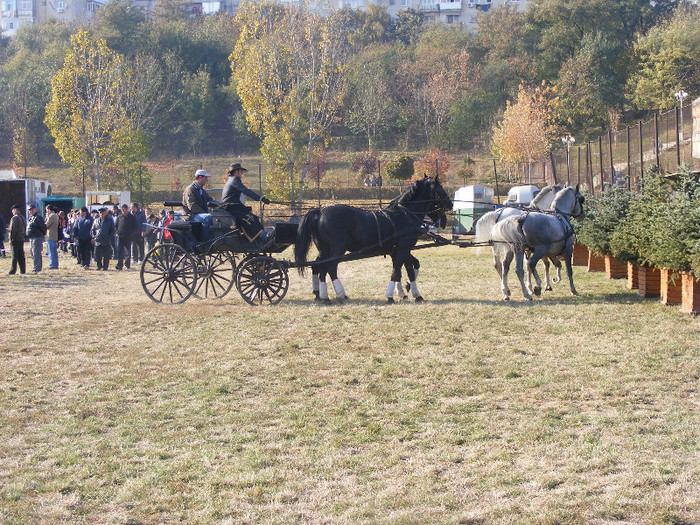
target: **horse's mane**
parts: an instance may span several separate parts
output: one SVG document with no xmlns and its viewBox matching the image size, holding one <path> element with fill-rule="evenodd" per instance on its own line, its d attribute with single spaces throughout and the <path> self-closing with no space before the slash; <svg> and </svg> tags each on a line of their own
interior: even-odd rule
<svg viewBox="0 0 700 525">
<path fill-rule="evenodd" d="M 551 206 L 551 209 L 561 213 L 559 206 L 563 201 L 576 197 L 575 191 L 575 187 L 571 186 L 567 186 L 560 190 L 557 194 Z"/>
<path fill-rule="evenodd" d="M 411 201 L 414 197 L 417 191 L 418 181 L 411 183 L 409 187 L 400 195 L 391 201 L 390 205 L 396 206 L 404 204 Z"/>
</svg>

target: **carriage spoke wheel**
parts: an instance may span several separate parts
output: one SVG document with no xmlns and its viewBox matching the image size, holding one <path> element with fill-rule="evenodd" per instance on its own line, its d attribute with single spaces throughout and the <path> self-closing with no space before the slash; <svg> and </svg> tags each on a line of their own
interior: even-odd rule
<svg viewBox="0 0 700 525">
<path fill-rule="evenodd" d="M 163 244 L 152 249 L 146 256 L 141 266 L 140 274 L 142 286 L 147 295 L 156 303 L 179 304 L 188 299 L 194 291 L 197 283 L 197 266 L 193 257 L 177 244 Z"/>
<path fill-rule="evenodd" d="M 236 273 L 236 286 L 240 294 L 246 302 L 252 305 L 277 304 L 286 294 L 289 284 L 288 276 L 286 267 L 273 258 L 265 256 L 255 256 L 241 262 Z"/>
<path fill-rule="evenodd" d="M 235 280 L 235 270 L 236 264 L 233 253 L 227 250 L 216 251 L 216 252 L 203 254 L 198 257 L 197 264 L 197 285 L 194 292 L 194 296 L 201 299 L 218 299 L 224 297 L 231 289 Z"/>
</svg>

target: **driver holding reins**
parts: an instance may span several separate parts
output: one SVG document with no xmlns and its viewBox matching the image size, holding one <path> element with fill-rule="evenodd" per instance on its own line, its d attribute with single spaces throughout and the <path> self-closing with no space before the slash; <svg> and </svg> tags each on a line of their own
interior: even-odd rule
<svg viewBox="0 0 700 525">
<path fill-rule="evenodd" d="M 228 212 L 235 217 L 237 225 L 241 229 L 248 240 L 258 250 L 262 250 L 268 247 L 274 240 L 274 236 L 264 230 L 259 219 L 245 203 L 246 196 L 253 200 L 262 202 L 270 205 L 270 200 L 258 194 L 245 186 L 242 180 L 243 173 L 247 171 L 239 162 L 231 165 L 227 173 L 227 178 L 222 193 L 221 206 Z"/>
</svg>

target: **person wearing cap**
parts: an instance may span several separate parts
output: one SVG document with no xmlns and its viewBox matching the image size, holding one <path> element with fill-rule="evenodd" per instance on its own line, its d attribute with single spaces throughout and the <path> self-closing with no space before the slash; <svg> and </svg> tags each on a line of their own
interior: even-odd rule
<svg viewBox="0 0 700 525">
<path fill-rule="evenodd" d="M 242 174 L 248 171 L 238 163 L 231 165 L 227 173 L 227 178 L 222 193 L 222 207 L 235 217 L 237 224 L 251 243 L 255 243 L 256 249 L 261 249 L 267 246 L 272 240 L 264 230 L 258 217 L 252 211 L 250 207 L 245 205 L 245 197 L 268 204 L 270 200 L 258 194 L 245 186 L 242 180 Z"/>
<path fill-rule="evenodd" d="M 99 215 L 98 219 L 94 221 L 91 229 L 92 241 L 94 248 L 94 255 L 97 267 L 97 270 L 102 270 L 107 271 L 108 269 L 112 248 L 112 239 L 115 234 L 115 227 L 114 222 L 106 207 L 99 208 Z"/>
<path fill-rule="evenodd" d="M 12 252 L 11 270 L 7 274 L 12 275 L 16 273 L 18 265 L 21 274 L 25 274 L 26 270 L 26 263 L 24 250 L 25 230 L 25 221 L 20 205 L 13 205 L 11 209 L 12 216 L 9 227 L 9 236 Z"/>
<path fill-rule="evenodd" d="M 213 220 L 211 215 L 208 211 L 208 203 L 213 201 L 204 188 L 208 183 L 211 176 L 204 169 L 200 169 L 195 172 L 194 181 L 183 191 L 183 215 L 185 219 L 195 223 L 201 223 L 201 241 L 205 241 L 209 239 L 211 227 Z"/>
<path fill-rule="evenodd" d="M 29 216 L 26 228 L 26 236 L 29 240 L 30 244 L 30 252 L 33 262 L 33 273 L 39 273 L 42 269 L 43 262 L 42 257 L 43 245 L 46 232 L 46 225 L 42 216 L 37 214 L 35 205 L 30 205 L 28 208 Z"/>
<path fill-rule="evenodd" d="M 116 218 L 115 229 L 117 240 L 117 264 L 115 267 L 116 270 L 121 271 L 124 265 L 129 269 L 131 264 L 131 252 L 132 242 L 135 232 L 139 232 L 139 225 L 134 215 L 130 213 L 128 204 L 123 204 L 120 215 Z"/>
</svg>

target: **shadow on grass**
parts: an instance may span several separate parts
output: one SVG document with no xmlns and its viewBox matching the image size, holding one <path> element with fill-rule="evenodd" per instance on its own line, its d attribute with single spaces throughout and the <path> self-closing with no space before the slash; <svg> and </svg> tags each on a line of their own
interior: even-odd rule
<svg viewBox="0 0 700 525">
<path fill-rule="evenodd" d="M 75 286 L 86 286 L 86 279 L 76 276 L 61 276 L 57 279 L 48 274 L 46 275 L 40 274 L 36 275 L 19 276 L 18 280 L 12 282 L 13 286 L 25 288 L 28 287 L 51 288 L 59 288 Z"/>
<path fill-rule="evenodd" d="M 426 298 L 423 303 L 417 303 L 411 299 L 390 304 L 381 299 L 349 299 L 343 304 L 334 299 L 330 305 L 326 305 L 311 298 L 307 299 L 284 299 L 282 303 L 299 306 L 335 307 L 348 305 L 379 306 L 393 307 L 403 304 L 411 304 L 417 307 L 424 305 L 450 305 L 455 304 L 485 306 L 500 306 L 512 308 L 524 308 L 539 304 L 557 306 L 608 304 L 628 305 L 641 304 L 647 301 L 658 301 L 658 298 L 643 298 L 636 294 L 625 292 L 618 293 L 596 294 L 582 294 L 578 296 L 558 297 L 551 297 L 546 294 L 536 298 L 532 301 L 527 301 L 521 297 L 512 297 L 510 301 L 503 301 L 496 299 L 454 298 L 434 299 Z"/>
</svg>

